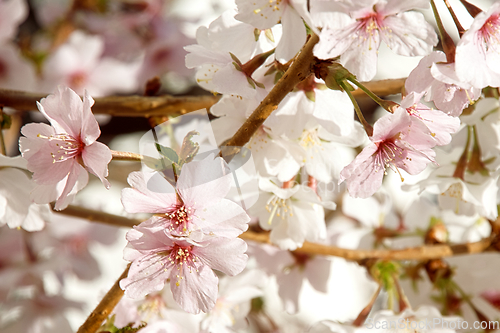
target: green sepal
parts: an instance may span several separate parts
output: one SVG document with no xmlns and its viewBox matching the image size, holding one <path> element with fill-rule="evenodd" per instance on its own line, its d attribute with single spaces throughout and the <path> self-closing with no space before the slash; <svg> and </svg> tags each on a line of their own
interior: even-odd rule
<svg viewBox="0 0 500 333">
<path fill-rule="evenodd" d="M 1 115 L 2 119 L 1 118 L 0 128 L 3 129 L 8 129 L 10 128 L 12 124 L 12 120 L 11 116 L 8 115 L 4 113 L 4 114 Z"/>
</svg>

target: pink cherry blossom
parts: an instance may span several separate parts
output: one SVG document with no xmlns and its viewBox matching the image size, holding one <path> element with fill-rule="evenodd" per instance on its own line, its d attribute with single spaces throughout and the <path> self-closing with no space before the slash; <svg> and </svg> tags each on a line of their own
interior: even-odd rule
<svg viewBox="0 0 500 333">
<path fill-rule="evenodd" d="M 455 58 L 457 75 L 461 79 L 469 83 L 476 88 L 481 89 L 487 86 L 500 87 L 500 2 L 495 2 L 487 12 L 482 12 L 476 16 L 470 28 L 465 33 L 457 45 Z"/>
<path fill-rule="evenodd" d="M 47 203 L 56 200 L 55 209 L 59 210 L 63 209 L 71 202 L 74 195 L 88 183 L 88 171 L 100 178 L 107 189 L 110 185 L 105 177 L 109 174 L 107 166 L 112 157 L 109 148 L 105 145 L 96 141 L 100 134 L 99 126 L 91 111 L 91 107 L 95 101 L 86 92 L 83 100 L 73 91 L 67 87 L 59 86 L 55 93 L 43 99 L 38 104 L 39 111 L 50 121 L 52 126 L 45 124 L 29 124 L 24 126 L 21 131 L 24 136 L 20 138 L 19 144 L 23 156 L 28 162 L 27 167 L 33 174 L 33 179 L 37 185 L 30 195 L 36 203 Z"/>
<path fill-rule="evenodd" d="M 436 144 L 431 134 L 422 122 L 414 122 L 406 110 L 399 108 L 394 113 L 384 116 L 375 123 L 372 137 L 370 137 L 372 144 L 368 145 L 350 164 L 341 171 L 340 175 L 339 184 L 346 180 L 349 194 L 354 197 L 367 198 L 375 193 L 381 185 L 387 167 L 398 173 L 400 168 L 413 175 L 421 172 L 429 162 L 434 162 L 435 153 L 432 149 Z"/>
<path fill-rule="evenodd" d="M 405 56 L 415 56 L 429 54 L 432 50 L 432 46 L 437 44 L 438 40 L 435 32 L 431 25 L 427 23 L 422 14 L 409 10 L 419 8 L 428 8 L 428 1 L 422 0 L 407 2 L 396 1 L 364 0 L 349 2 L 333 2 L 332 7 L 336 18 L 328 21 L 320 33 L 320 41 L 314 49 L 316 56 L 322 59 L 327 59 L 339 56 L 342 64 L 362 81 L 369 81 L 375 76 L 377 67 L 378 49 L 382 39 L 395 53 Z"/>
<path fill-rule="evenodd" d="M 423 123 L 427 127 L 430 132 L 430 134 L 433 138 L 438 146 L 446 145 L 451 142 L 451 133 L 455 133 L 460 127 L 460 119 L 457 117 L 453 117 L 439 110 L 432 109 L 420 102 L 422 95 L 412 92 L 403 99 L 400 107 L 406 110 L 411 117 L 413 121 L 418 121 Z"/>
<path fill-rule="evenodd" d="M 25 0 L 2 0 L 0 3 L 0 41 L 4 41 L 13 38 L 17 30 L 18 25 L 25 19 L 28 13 L 28 9 Z"/>
<path fill-rule="evenodd" d="M 165 282 L 170 280 L 170 287 L 175 301 L 186 311 L 192 313 L 206 312 L 214 307 L 217 297 L 218 278 L 211 269 L 215 269 L 231 276 L 240 273 L 245 267 L 247 259 L 246 251 L 247 245 L 243 240 L 236 238 L 213 237 L 199 242 L 195 242 L 186 238 L 172 238 L 165 233 L 163 228 L 150 228 L 143 226 L 137 226 L 127 233 L 128 246 L 124 252 L 124 259 L 132 262 L 128 277 L 120 281 L 121 288 L 125 290 L 125 294 L 132 298 L 137 298 L 152 292 L 163 289 Z"/>
<path fill-rule="evenodd" d="M 122 193 L 122 202 L 127 212 L 132 213 L 144 212 L 157 214 L 146 222 L 150 225 L 163 226 L 172 236 L 190 236 L 194 238 L 203 237 L 200 233 L 229 237 L 236 237 L 248 228 L 249 217 L 241 207 L 232 201 L 223 198 L 230 192 L 232 176 L 226 164 L 222 158 L 211 155 L 200 161 L 193 161 L 183 165 L 175 190 L 165 179 L 158 175 L 154 178 L 155 188 L 163 191 L 162 193 L 155 191 L 147 185 L 142 172 L 134 172 L 130 174 L 128 180 L 133 189 L 124 189 Z"/>
<path fill-rule="evenodd" d="M 456 74 L 456 63 L 446 63 L 446 55 L 440 51 L 435 51 L 422 59 L 414 70 L 409 75 L 405 83 L 405 87 L 408 92 L 425 93 L 425 101 L 432 101 L 438 109 L 452 116 L 458 116 L 462 113 L 463 109 L 479 98 L 481 93 L 480 89 L 472 87 L 469 83 L 461 81 Z"/>
</svg>

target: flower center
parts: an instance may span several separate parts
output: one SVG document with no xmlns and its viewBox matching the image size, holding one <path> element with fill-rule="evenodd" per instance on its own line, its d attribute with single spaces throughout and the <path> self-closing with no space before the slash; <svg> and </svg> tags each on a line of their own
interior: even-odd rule
<svg viewBox="0 0 500 333">
<path fill-rule="evenodd" d="M 82 141 L 74 138 L 68 134 L 58 134 L 48 137 L 38 134 L 37 137 L 43 138 L 49 140 L 49 146 L 52 148 L 50 153 L 54 163 L 61 162 L 80 156 L 84 146 Z"/>
<path fill-rule="evenodd" d="M 481 28 L 479 31 L 479 35 L 483 38 L 485 45 L 486 50 L 496 44 L 500 44 L 499 36 L 500 26 L 500 15 L 497 14 L 490 16 L 490 17 Z"/>
<path fill-rule="evenodd" d="M 396 167 L 396 163 L 402 161 L 406 157 L 406 153 L 405 149 L 401 148 L 395 144 L 394 140 L 387 140 L 378 144 L 378 149 L 376 153 L 375 160 L 376 169 L 375 172 L 377 172 L 382 169 L 384 170 L 384 174 L 387 175 L 386 169 L 389 168 L 394 171 L 398 173 L 402 182 L 404 179 L 401 175 L 397 166 Z"/>
<path fill-rule="evenodd" d="M 270 216 L 268 220 L 268 223 L 270 226 L 275 215 L 279 217 L 283 220 L 285 219 L 287 212 L 291 218 L 293 214 L 290 204 L 289 206 L 289 199 L 282 199 L 274 195 L 267 201 L 265 208 L 269 213 L 270 211 Z"/>
<path fill-rule="evenodd" d="M 192 246 L 182 246 L 175 244 L 172 249 L 168 258 L 171 264 L 175 266 L 178 270 L 176 286 L 179 286 L 184 277 L 182 276 L 184 264 L 189 267 L 189 274 L 194 270 L 198 273 L 195 263 L 198 259 L 198 257 L 192 253 Z"/>
<path fill-rule="evenodd" d="M 166 218 L 170 220 L 170 226 L 167 228 L 171 231 L 181 234 L 186 234 L 188 231 L 188 225 L 192 220 L 192 216 L 194 213 L 194 209 L 191 207 L 186 207 L 184 204 L 180 205 L 179 204 L 173 206 L 169 212 L 165 213 Z"/>
</svg>

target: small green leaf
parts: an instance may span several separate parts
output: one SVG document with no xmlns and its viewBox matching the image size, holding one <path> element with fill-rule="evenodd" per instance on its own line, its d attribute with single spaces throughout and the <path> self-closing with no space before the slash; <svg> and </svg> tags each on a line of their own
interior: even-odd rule
<svg viewBox="0 0 500 333">
<path fill-rule="evenodd" d="M 164 157 L 168 159 L 168 160 L 177 164 L 179 162 L 179 158 L 176 152 L 172 149 L 168 147 L 166 147 L 160 144 L 156 143 L 156 146 L 159 153 Z"/>
<path fill-rule="evenodd" d="M 243 71 L 241 67 L 236 62 L 232 62 L 233 66 L 234 64 L 235 69 L 241 72 Z"/>
</svg>

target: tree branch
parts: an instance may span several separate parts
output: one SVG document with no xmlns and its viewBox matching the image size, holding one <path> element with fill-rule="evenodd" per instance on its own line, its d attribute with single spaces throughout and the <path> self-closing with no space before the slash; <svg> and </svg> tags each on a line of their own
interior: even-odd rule
<svg viewBox="0 0 500 333">
<path fill-rule="evenodd" d="M 102 323 L 111 313 L 114 308 L 123 296 L 124 292 L 119 285 L 119 281 L 127 277 L 130 268 L 130 264 L 128 264 L 125 270 L 111 288 L 108 292 L 103 298 L 94 310 L 80 327 L 76 333 L 95 333 L 101 327 Z"/>
<path fill-rule="evenodd" d="M 295 86 L 303 80 L 310 74 L 314 63 L 313 48 L 319 41 L 319 37 L 314 33 L 306 43 L 295 60 L 269 93 L 234 135 L 234 136 L 225 143 L 225 146 L 232 147 L 241 147 L 245 145 L 273 111 L 277 109 L 278 105 Z"/>
<path fill-rule="evenodd" d="M 114 96 L 95 98 L 95 103 L 91 110 L 96 114 L 109 114 L 114 116 L 131 117 L 141 117 L 162 116 L 178 114 L 184 114 L 206 108 L 209 108 L 219 100 L 221 96 L 212 96 L 208 95 L 196 96 L 172 96 L 168 95 L 160 96 Z M 37 110 L 36 103 L 49 94 L 32 93 L 20 91 L 4 89 L 0 89 L 0 105 L 11 107 L 18 110 L 23 111 Z M 383 96 L 400 93 L 406 79 L 402 78 L 367 82 L 363 84 L 376 95 Z M 358 97 L 363 97 L 364 95 L 360 88 L 352 92 L 353 96 Z"/>
<path fill-rule="evenodd" d="M 477 242 L 451 245 L 444 244 L 436 245 L 428 245 L 398 250 L 358 250 L 339 248 L 337 247 L 307 242 L 304 242 L 303 246 L 295 251 L 312 255 L 320 255 L 341 257 L 347 260 L 356 261 L 367 259 L 400 260 L 427 260 L 453 256 L 458 255 L 482 253 L 490 250 L 490 246 L 496 238 L 496 234 Z M 93 221 L 118 226 L 130 228 L 142 222 L 142 220 L 128 218 L 106 213 L 70 205 L 64 210 L 57 212 L 62 214 L 84 218 Z M 268 233 L 259 233 L 247 231 L 242 234 L 239 237 L 245 240 L 271 244 Z"/>
<path fill-rule="evenodd" d="M 201 109 L 209 108 L 218 101 L 220 97 L 208 95 L 196 96 L 175 96 L 166 95 L 162 96 L 117 96 L 101 97 L 95 98 L 95 103 L 92 108 L 93 114 L 107 114 L 115 116 L 132 117 L 148 117 L 161 115 L 184 114 Z M 49 94 L 31 93 L 20 91 L 0 89 L 0 105 L 11 107 L 21 111 L 37 110 L 36 103 Z"/>
</svg>

